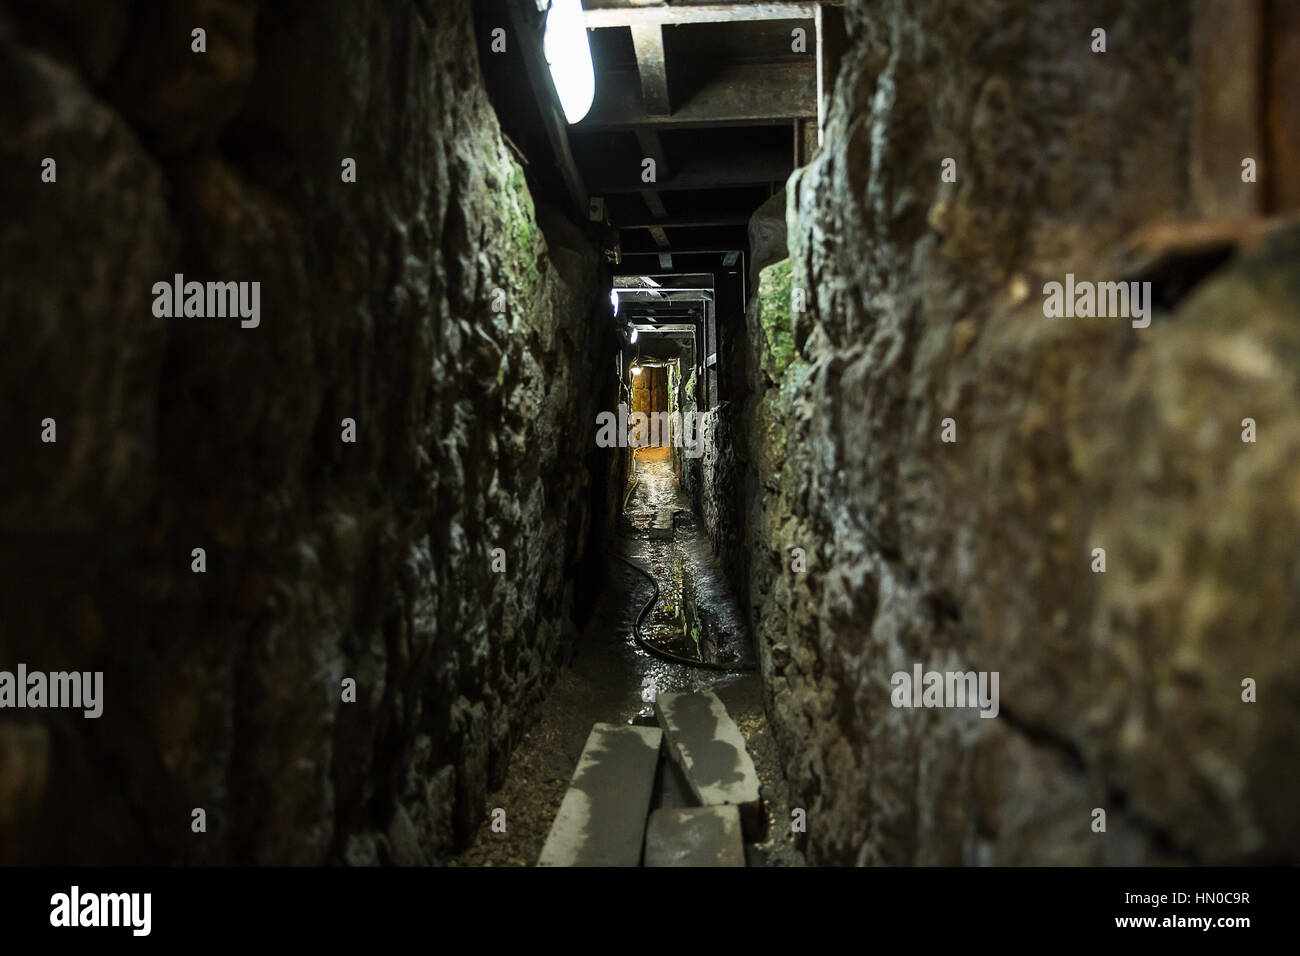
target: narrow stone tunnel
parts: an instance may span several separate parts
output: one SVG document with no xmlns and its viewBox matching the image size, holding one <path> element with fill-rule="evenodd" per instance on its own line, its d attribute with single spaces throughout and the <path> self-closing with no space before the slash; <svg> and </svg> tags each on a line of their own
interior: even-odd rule
<svg viewBox="0 0 1300 956">
<path fill-rule="evenodd" d="M 717 837 L 687 812 L 725 806 L 737 866 L 1296 864 L 1300 856 L 1300 177 L 1300 10 L 1284 0 L 1059 0 L 775 2 L 568 0 L 177 0 L 19 1 L 0 8 L 0 205 L 0 436 L 0 864 L 517 865 L 691 860 Z M 700 782 L 709 749 L 733 748 L 758 797 L 714 799 Z M 648 768 L 644 790 L 590 783 L 625 759 Z M 607 856 L 561 847 L 565 824 Z"/>
</svg>

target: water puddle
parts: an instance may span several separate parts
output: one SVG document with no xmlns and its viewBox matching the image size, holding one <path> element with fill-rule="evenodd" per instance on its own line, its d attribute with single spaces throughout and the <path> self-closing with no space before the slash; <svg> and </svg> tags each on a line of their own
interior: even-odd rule
<svg viewBox="0 0 1300 956">
<path fill-rule="evenodd" d="M 653 575 L 659 589 L 659 598 L 641 625 L 642 637 L 655 648 L 692 660 L 729 665 L 744 665 L 749 659 L 747 630 L 707 539 L 667 463 L 638 463 L 638 482 L 624 515 L 624 534 L 635 539 L 629 555 Z M 671 537 L 661 537 L 665 520 L 671 514 Z M 653 519 L 660 515 L 659 527 Z"/>
</svg>

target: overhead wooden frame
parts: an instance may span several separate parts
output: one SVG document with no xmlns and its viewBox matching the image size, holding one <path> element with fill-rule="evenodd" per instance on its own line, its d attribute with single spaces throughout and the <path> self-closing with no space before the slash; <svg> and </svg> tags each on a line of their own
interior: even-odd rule
<svg viewBox="0 0 1300 956">
<path fill-rule="evenodd" d="M 813 18 L 818 4 L 806 2 L 742 2 L 681 5 L 677 4 L 634 5 L 622 0 L 584 0 L 584 12 L 587 27 L 594 28 L 664 24 L 727 22 Z"/>
</svg>

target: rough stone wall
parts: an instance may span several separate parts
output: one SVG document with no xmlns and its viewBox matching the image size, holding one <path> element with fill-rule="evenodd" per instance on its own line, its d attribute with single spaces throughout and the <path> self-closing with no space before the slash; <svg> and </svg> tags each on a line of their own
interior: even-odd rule
<svg viewBox="0 0 1300 956">
<path fill-rule="evenodd" d="M 718 406 L 699 414 L 703 453 L 697 458 L 684 457 L 683 477 L 685 489 L 699 510 L 705 530 L 716 553 L 727 557 L 726 570 L 734 584 L 736 561 L 742 560 L 743 525 L 736 503 L 740 501 L 743 492 L 735 429 L 736 403 L 723 401 Z"/>
<path fill-rule="evenodd" d="M 686 489 L 693 498 L 715 552 L 724 557 L 723 568 L 742 605 L 759 614 L 762 602 L 750 600 L 751 562 L 749 530 L 763 523 L 762 511 L 779 489 L 774 482 L 780 467 L 752 462 L 754 455 L 768 453 L 763 443 L 752 441 L 745 429 L 770 406 L 768 391 L 779 382 L 763 364 L 764 331 L 760 324 L 760 300 L 765 291 L 771 299 L 771 289 L 761 288 L 759 279 L 767 265 L 788 258 L 785 220 L 787 200 L 783 189 L 757 209 L 749 222 L 748 312 L 725 310 L 719 314 L 719 351 L 735 379 L 729 382 L 729 398 L 702 415 L 704 454 L 687 473 Z M 780 326 L 785 342 L 789 343 L 788 303 L 783 311 L 768 309 L 769 318 Z M 784 273 L 786 288 L 790 285 L 788 264 Z"/>
<path fill-rule="evenodd" d="M 509 752 L 569 647 L 573 575 L 593 526 L 589 504 L 609 470 L 590 442 L 599 257 L 579 234 L 535 207 L 482 89 L 467 1 L 323 3 L 190 0 L 154 4 L 15 3 L 0 14 L 2 226 L 0 421 L 8 461 L 0 476 L 0 668 L 104 670 L 103 716 L 6 710 L 0 719 L 0 862 L 435 862 L 482 818 L 488 784 L 502 780 Z M 150 287 L 180 271 L 187 279 L 261 281 L 261 326 L 225 319 L 155 318 Z M 57 183 L 39 181 L 44 156 L 57 159 Z M 40 442 L 42 418 L 57 419 L 57 443 Z M 193 27 L 207 29 L 207 53 L 190 52 Z M 343 157 L 357 160 L 357 183 L 340 182 Z M 207 573 L 191 573 L 191 550 L 206 548 Z M 207 833 L 191 832 L 192 808 L 206 809 Z M 356 443 L 341 442 L 341 419 L 356 419 Z M 356 679 L 356 703 L 341 703 L 341 681 Z M 490 571 L 494 547 L 506 550 L 506 572 Z"/>
<path fill-rule="evenodd" d="M 755 476 L 746 529 L 755 623 L 772 718 L 797 804 L 808 808 L 807 854 L 813 863 L 1007 864 L 1300 861 L 1300 739 L 1300 493 L 1300 235 L 1293 229 L 1219 267 L 1144 330 L 1121 319 L 1045 319 L 1041 291 L 1046 281 L 1120 279 L 1133 233 L 1153 223 L 1196 215 L 1188 199 L 1189 4 L 1002 0 L 972 5 L 919 0 L 849 1 L 851 44 L 835 89 L 824 150 L 790 181 L 790 284 L 808 290 L 808 312 L 791 316 L 782 265 L 769 267 L 749 323 L 751 391 L 743 452 Z M 892 708 L 890 675 L 919 663 L 927 670 L 1000 672 L 1000 716 L 983 720 L 975 710 Z M 788 321 L 797 354 L 787 360 L 772 330 Z M 1108 54 L 1089 51 L 1092 27 L 1108 29 Z M 808 572 L 791 573 L 789 548 L 807 549 Z M 957 159 L 957 183 L 940 182 L 942 158 Z M 1242 442 L 1242 419 L 1258 422 L 1258 442 Z M 1107 810 L 1107 832 L 1092 832 L 1093 807 Z M 1258 703 L 1242 702 L 1245 677 L 1257 681 Z M 1092 573 L 1094 547 L 1107 551 L 1106 573 Z M 942 419 L 955 420 L 957 442 L 941 442 Z"/>
</svg>

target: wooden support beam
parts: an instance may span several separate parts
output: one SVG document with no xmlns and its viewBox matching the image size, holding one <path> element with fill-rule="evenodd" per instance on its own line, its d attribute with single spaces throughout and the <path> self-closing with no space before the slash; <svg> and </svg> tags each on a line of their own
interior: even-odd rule
<svg viewBox="0 0 1300 956">
<path fill-rule="evenodd" d="M 655 163 L 656 179 L 663 178 L 670 178 L 672 173 L 662 144 L 662 140 L 657 131 L 647 128 L 638 128 L 635 133 L 644 158 L 653 159 Z"/>
<path fill-rule="evenodd" d="M 569 143 L 568 128 L 551 76 L 543 55 L 542 40 L 544 17 L 540 17 L 532 0 L 511 0 L 507 6 L 525 65 L 526 72 L 566 189 L 581 219 L 585 220 L 588 214 L 587 194 Z"/>
<path fill-rule="evenodd" d="M 702 288 L 660 287 L 653 288 L 632 288 L 620 290 L 620 296 L 631 302 L 671 302 L 675 303 L 684 302 L 688 303 L 706 301 L 712 293 L 711 289 Z"/>
<path fill-rule="evenodd" d="M 644 158 L 652 159 L 655 164 L 655 183 L 660 177 L 671 178 L 671 173 L 661 139 L 656 131 L 648 129 L 638 129 L 636 133 Z M 666 217 L 667 211 L 657 191 L 653 189 L 643 189 L 641 193 L 648 209 L 655 219 Z M 660 227 L 651 227 L 651 234 L 660 246 L 668 246 L 669 242 L 665 232 Z"/>
<path fill-rule="evenodd" d="M 671 270 L 673 267 L 673 262 L 671 253 L 666 253 L 662 252 L 658 254 L 659 267 L 666 270 Z"/>
<path fill-rule="evenodd" d="M 688 247 L 695 249 L 718 249 L 727 252 L 743 249 L 748 236 L 743 228 L 736 228 L 689 233 L 687 238 L 676 241 L 672 246 L 672 251 L 680 251 Z M 620 235 L 620 247 L 624 255 L 653 252 L 666 251 L 665 247 L 655 242 L 650 231 L 622 231 Z"/>
<path fill-rule="evenodd" d="M 665 248 L 669 247 L 670 243 L 666 234 L 663 228 L 658 226 L 651 226 L 649 229 L 650 234 L 658 246 Z"/>
<path fill-rule="evenodd" d="M 674 249 L 674 254 L 681 255 L 704 256 L 720 256 L 734 249 L 721 249 L 715 248 L 707 249 L 685 248 Z M 623 252 L 624 257 L 634 257 L 656 255 L 663 255 L 659 251 L 641 250 Z"/>
<path fill-rule="evenodd" d="M 667 78 L 667 70 L 662 25 L 657 23 L 632 24 L 631 30 L 643 98 L 644 108 L 648 114 L 666 116 L 671 112 Z"/>
<path fill-rule="evenodd" d="M 798 119 L 793 122 L 793 147 L 794 163 L 797 168 L 808 164 L 819 147 L 819 133 L 816 122 L 810 119 Z"/>
<path fill-rule="evenodd" d="M 754 21 L 763 20 L 804 19 L 813 17 L 818 4 L 811 2 L 742 2 L 681 5 L 682 4 L 627 5 L 625 0 L 584 0 L 584 15 L 587 28 L 602 28 L 651 24 L 665 24 Z"/>
<path fill-rule="evenodd" d="M 784 183 L 792 169 L 791 152 L 783 148 L 773 152 L 718 155 L 700 154 L 687 157 L 682 165 L 666 180 L 661 177 L 657 184 L 657 191 L 693 190 Z M 593 174 L 589 185 L 592 192 L 599 195 L 640 192 L 647 193 L 646 184 L 641 181 L 639 170 L 603 170 L 598 174 Z"/>
<path fill-rule="evenodd" d="M 595 100 L 590 112 L 577 126 L 579 130 L 727 126 L 783 124 L 797 118 L 808 118 L 817 116 L 816 65 L 810 56 L 801 60 L 764 63 L 732 63 L 724 65 L 694 93 L 679 93 L 680 100 L 671 115 L 655 115 L 645 108 L 638 74 L 628 70 L 605 71 L 597 75 Z"/>
<path fill-rule="evenodd" d="M 1194 95 L 1191 122 L 1191 188 L 1196 207 L 1207 218 L 1229 218 L 1249 216 L 1263 211 L 1262 190 L 1257 184 L 1241 182 L 1242 157 L 1263 158 L 1263 132 L 1261 124 L 1261 71 L 1242 69 L 1242 64 L 1260 63 L 1263 40 L 1263 0 L 1198 0 L 1193 9 L 1192 46 L 1192 79 Z"/>
<path fill-rule="evenodd" d="M 1296 77 L 1300 77 L 1300 5 L 1288 0 L 1274 0 L 1267 8 L 1265 30 L 1268 40 L 1266 54 L 1268 68 L 1265 80 L 1265 130 L 1268 147 L 1263 175 L 1267 188 L 1265 209 L 1270 213 L 1300 213 L 1300 176 L 1295 175 L 1300 166 L 1300 101 L 1295 92 Z"/>
<path fill-rule="evenodd" d="M 824 138 L 826 115 L 841 61 L 849 46 L 846 23 L 843 10 L 828 6 L 818 6 L 815 21 L 817 41 L 816 59 L 817 145 L 821 144 Z"/>
<path fill-rule="evenodd" d="M 617 228 L 626 230 L 664 228 L 694 228 L 747 226 L 751 217 L 742 215 L 733 216 L 715 216 L 697 219 L 687 218 L 672 218 L 654 222 L 644 222 L 640 221 L 629 223 L 618 222 L 614 223 Z"/>
<path fill-rule="evenodd" d="M 652 216 L 656 219 L 667 216 L 667 211 L 658 192 L 654 190 L 642 190 L 641 193 L 646 205 Z"/>
<path fill-rule="evenodd" d="M 714 274 L 719 267 L 719 257 L 712 255 L 696 255 L 684 254 L 680 249 L 674 252 L 676 270 L 671 273 L 665 273 L 657 270 L 653 264 L 649 263 L 641 256 L 610 264 L 609 269 L 611 275 L 617 277 L 640 277 L 649 276 L 663 283 L 676 281 L 691 277 L 694 273 Z"/>
</svg>

